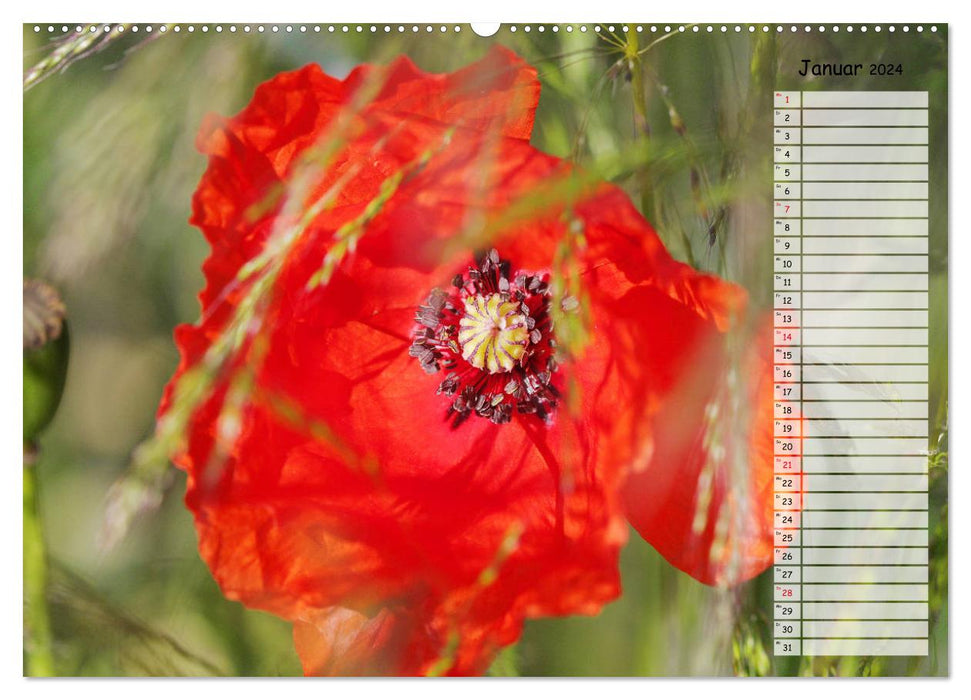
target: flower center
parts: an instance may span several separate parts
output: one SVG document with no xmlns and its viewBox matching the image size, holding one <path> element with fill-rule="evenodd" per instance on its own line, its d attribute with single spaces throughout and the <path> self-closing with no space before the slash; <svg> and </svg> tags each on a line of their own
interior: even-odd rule
<svg viewBox="0 0 971 700">
<path fill-rule="evenodd" d="M 465 300 L 465 316 L 460 320 L 458 340 L 462 348 L 462 357 L 475 368 L 485 369 L 492 374 L 511 371 L 524 354 L 529 337 L 529 332 L 526 326 L 526 316 L 521 313 L 520 305 L 510 300 L 503 301 L 501 294 L 492 294 L 487 297 L 476 295 Z"/>
<path fill-rule="evenodd" d="M 534 415 L 543 420 L 550 420 L 560 395 L 552 380 L 557 369 L 555 340 L 549 311 L 550 295 L 548 275 L 522 272 L 510 275 L 511 266 L 494 249 L 452 279 L 452 289 L 448 292 L 435 288 L 417 309 L 410 353 L 428 374 L 446 373 L 436 392 L 451 398 L 445 417 L 456 428 L 472 416 L 487 418 L 497 424 L 509 422 L 514 413 Z"/>
</svg>

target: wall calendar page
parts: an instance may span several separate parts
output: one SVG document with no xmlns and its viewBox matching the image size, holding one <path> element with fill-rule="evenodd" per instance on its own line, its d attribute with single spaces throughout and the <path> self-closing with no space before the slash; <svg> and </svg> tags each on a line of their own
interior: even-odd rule
<svg viewBox="0 0 971 700">
<path fill-rule="evenodd" d="M 23 26 L 23 677 L 262 676 L 940 677 L 950 675 L 949 598 L 948 25 L 944 23 L 666 23 L 642 21 L 567 23 L 28 23 Z"/>
</svg>

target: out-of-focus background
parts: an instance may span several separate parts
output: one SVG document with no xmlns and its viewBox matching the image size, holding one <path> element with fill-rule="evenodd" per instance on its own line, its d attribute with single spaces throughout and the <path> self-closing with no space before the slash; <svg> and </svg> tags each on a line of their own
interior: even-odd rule
<svg viewBox="0 0 971 700">
<path fill-rule="evenodd" d="M 946 28 L 916 36 L 815 33 L 682 32 L 617 25 L 503 28 L 489 40 L 449 25 L 447 33 L 363 27 L 251 31 L 180 30 L 139 27 L 50 61 L 62 29 L 24 27 L 24 70 L 36 80 L 24 95 L 24 275 L 46 280 L 59 290 L 66 305 L 72 346 L 63 402 L 39 443 L 40 512 L 51 559 L 51 609 L 55 671 L 60 675 L 299 675 L 288 623 L 224 599 L 198 555 L 190 514 L 183 506 L 184 476 L 173 469 L 147 480 L 124 480 L 135 447 L 151 434 L 161 390 L 178 363 L 171 332 L 176 324 L 196 321 L 206 242 L 187 222 L 191 195 L 206 164 L 193 142 L 204 113 L 234 114 L 245 105 L 259 82 L 314 61 L 339 78 L 361 62 L 380 62 L 405 53 L 426 71 L 451 71 L 481 57 L 494 41 L 509 46 L 539 70 L 543 90 L 532 144 L 544 151 L 576 161 L 625 187 L 677 258 L 743 284 L 762 307 L 771 300 L 769 172 L 772 90 L 827 89 L 830 84 L 796 75 L 802 57 L 864 63 L 885 56 L 915 69 L 881 89 L 931 91 L 931 449 L 931 654 L 925 659 L 792 659 L 771 657 L 771 572 L 734 590 L 709 589 L 673 568 L 633 532 L 621 559 L 624 594 L 598 617 L 530 621 L 520 644 L 502 653 L 490 673 L 501 675 L 937 675 L 947 673 L 947 212 Z M 842 79 L 839 89 L 854 89 L 854 79 Z"/>
</svg>

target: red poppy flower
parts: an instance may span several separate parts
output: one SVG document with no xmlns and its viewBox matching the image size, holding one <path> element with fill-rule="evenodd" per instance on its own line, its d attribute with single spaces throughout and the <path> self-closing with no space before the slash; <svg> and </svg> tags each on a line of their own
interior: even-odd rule
<svg viewBox="0 0 971 700">
<path fill-rule="evenodd" d="M 517 640 L 525 618 L 595 612 L 619 593 L 617 553 L 627 537 L 620 492 L 630 466 L 661 482 L 657 492 L 637 483 L 650 511 L 632 521 L 671 561 L 704 580 L 718 577 L 678 549 L 689 545 L 680 511 L 692 508 L 696 477 L 678 483 L 686 448 L 664 442 L 673 399 L 703 352 L 719 346 L 732 317 L 746 302 L 742 290 L 676 262 L 618 187 L 585 184 L 570 165 L 528 145 L 539 92 L 536 72 L 508 50 L 497 48 L 477 63 L 450 75 L 426 75 L 404 57 L 384 69 L 364 65 L 339 82 L 312 65 L 263 83 L 239 116 L 206 123 L 197 142 L 210 161 L 195 195 L 192 220 L 211 242 L 200 323 L 176 329 L 182 362 L 159 411 L 163 415 L 174 405 L 173 386 L 193 368 L 209 364 L 230 335 L 236 349 L 215 375 L 214 390 L 190 417 L 186 447 L 175 459 L 188 475 L 186 502 L 195 515 L 201 553 L 227 596 L 294 621 L 296 645 L 307 673 L 473 674 L 483 672 L 498 649 Z M 639 495 L 629 501 L 633 515 L 646 505 Z"/>
<path fill-rule="evenodd" d="M 679 380 L 653 425 L 656 438 L 650 460 L 642 469 L 632 469 L 623 492 L 629 523 L 672 564 L 708 585 L 734 585 L 766 570 L 773 558 L 773 414 L 771 328 L 764 323 L 752 332 L 736 328 L 730 333 L 713 335 L 707 343 L 687 350 Z"/>
</svg>

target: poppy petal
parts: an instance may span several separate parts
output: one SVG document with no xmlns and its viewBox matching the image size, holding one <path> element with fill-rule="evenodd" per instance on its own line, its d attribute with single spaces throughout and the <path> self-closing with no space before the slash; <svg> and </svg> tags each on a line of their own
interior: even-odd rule
<svg viewBox="0 0 971 700">
<path fill-rule="evenodd" d="M 653 427 L 656 437 L 653 451 L 644 468 L 630 472 L 624 492 L 629 521 L 670 563 L 708 585 L 735 585 L 764 571 L 772 562 L 773 421 L 771 358 L 753 348 L 771 348 L 769 337 L 762 331 L 747 339 L 742 331 L 729 334 L 712 331 L 680 365 L 667 409 L 657 416 Z M 732 353 L 732 344 L 741 349 Z"/>
</svg>

